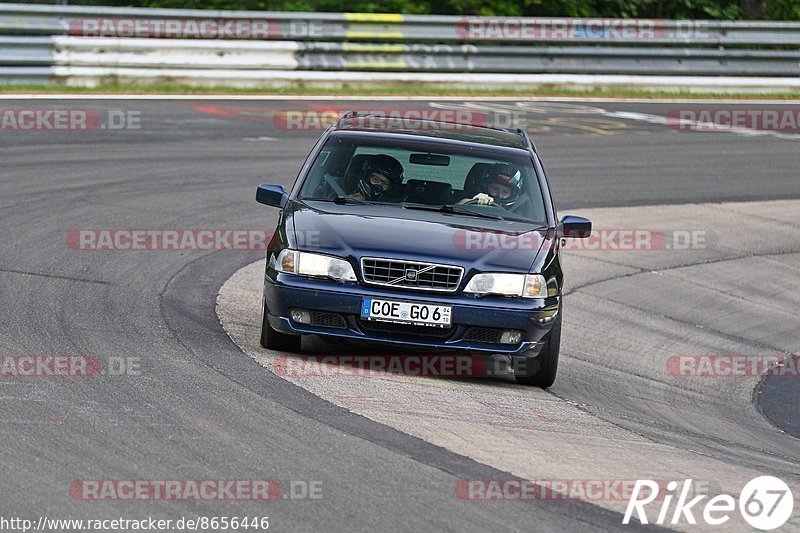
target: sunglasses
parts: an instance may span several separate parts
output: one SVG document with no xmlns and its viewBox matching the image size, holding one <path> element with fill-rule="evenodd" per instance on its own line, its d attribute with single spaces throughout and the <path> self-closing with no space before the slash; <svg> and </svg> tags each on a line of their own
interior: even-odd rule
<svg viewBox="0 0 800 533">
<path fill-rule="evenodd" d="M 385 190 L 389 189 L 391 185 L 389 178 L 385 176 L 383 172 L 379 170 L 373 170 L 370 175 L 369 180 L 372 185 L 379 186 Z"/>
</svg>

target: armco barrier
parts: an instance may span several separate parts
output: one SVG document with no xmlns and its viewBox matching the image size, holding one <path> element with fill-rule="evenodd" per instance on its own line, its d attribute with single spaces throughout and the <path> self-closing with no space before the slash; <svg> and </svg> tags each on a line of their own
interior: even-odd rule
<svg viewBox="0 0 800 533">
<path fill-rule="evenodd" d="M 26 44 L 20 46 L 13 60 L 17 65 L 29 60 L 41 66 L 49 59 L 54 66 L 92 66 L 116 68 L 139 67 L 157 68 L 260 69 L 340 71 L 404 71 L 419 72 L 649 74 L 653 73 L 761 76 L 797 76 L 800 63 L 800 51 L 685 49 L 680 56 L 670 49 L 647 47 L 530 47 L 508 46 L 371 44 L 280 41 L 254 41 L 246 43 L 222 40 L 96 39 L 57 36 L 52 38 L 53 50 L 50 54 L 37 38 L 25 38 Z"/>
<path fill-rule="evenodd" d="M 701 84 L 713 77 L 783 78 L 782 87 L 800 85 L 800 23 L 583 19 L 526 19 L 336 13 L 290 13 L 0 4 L 0 83 L 53 82 L 92 86 L 106 78 L 143 82 L 164 79 L 213 84 L 224 78 L 227 85 L 285 84 L 286 80 L 326 81 L 383 79 L 376 74 L 393 74 L 397 81 L 408 79 L 441 83 L 445 75 L 454 83 L 463 82 L 465 73 L 491 82 L 490 74 L 516 75 L 519 81 L 531 82 L 534 75 L 633 76 L 693 77 Z M 419 73 L 410 78 L 400 73 Z"/>
<path fill-rule="evenodd" d="M 631 40 L 625 38 L 624 29 L 639 29 L 631 35 L 645 35 L 645 41 L 651 44 L 685 45 L 760 46 L 800 46 L 800 22 L 758 22 L 643 20 L 543 18 L 477 17 L 345 13 L 293 13 L 271 12 L 163 9 L 15 4 L 0 4 L 0 34 L 49 35 L 83 35 L 81 21 L 112 20 L 223 20 L 264 21 L 274 23 L 270 36 L 275 39 L 351 41 L 356 40 L 385 41 L 483 42 L 493 40 L 527 42 L 570 41 L 587 43 L 620 44 Z"/>
</svg>

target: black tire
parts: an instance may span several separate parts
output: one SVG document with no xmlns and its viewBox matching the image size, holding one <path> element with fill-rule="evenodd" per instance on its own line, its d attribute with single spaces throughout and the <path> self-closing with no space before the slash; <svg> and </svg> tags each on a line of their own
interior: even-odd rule
<svg viewBox="0 0 800 533">
<path fill-rule="evenodd" d="M 267 349 L 285 352 L 290 352 L 295 353 L 301 350 L 301 335 L 290 335 L 279 332 L 273 329 L 269 324 L 266 306 L 262 306 L 262 324 L 260 342 L 261 346 Z"/>
<path fill-rule="evenodd" d="M 556 378 L 558 366 L 561 334 L 561 310 L 559 310 L 558 318 L 552 329 L 546 336 L 544 340 L 545 343 L 538 357 L 528 362 L 536 367 L 536 371 L 532 373 L 522 374 L 515 374 L 515 378 L 518 383 L 524 385 L 545 388 L 552 386 Z"/>
</svg>

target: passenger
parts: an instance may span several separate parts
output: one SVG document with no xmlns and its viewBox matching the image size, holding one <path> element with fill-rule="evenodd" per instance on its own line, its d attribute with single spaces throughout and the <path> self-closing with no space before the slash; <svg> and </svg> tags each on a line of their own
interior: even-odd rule
<svg viewBox="0 0 800 533">
<path fill-rule="evenodd" d="M 356 185 L 356 190 L 350 197 L 363 201 L 397 201 L 401 196 L 403 173 L 403 167 L 397 159 L 388 155 L 380 154 L 369 159 L 361 172 Z"/>
</svg>

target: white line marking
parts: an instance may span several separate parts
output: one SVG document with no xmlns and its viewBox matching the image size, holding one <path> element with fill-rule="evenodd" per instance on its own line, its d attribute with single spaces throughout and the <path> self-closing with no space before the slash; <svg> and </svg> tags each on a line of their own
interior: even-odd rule
<svg viewBox="0 0 800 533">
<path fill-rule="evenodd" d="M 528 113 L 553 114 L 563 113 L 568 114 L 598 115 L 610 118 L 643 122 L 665 126 L 679 132 L 680 121 L 665 116 L 631 111 L 611 111 L 598 107 L 575 105 L 568 105 L 560 106 L 545 102 L 532 106 L 522 102 L 518 102 L 514 105 L 482 105 L 481 101 L 465 102 L 460 105 L 447 105 L 446 108 L 459 108 L 469 110 L 511 112 L 519 111 Z M 722 128 L 712 123 L 683 121 L 691 128 L 682 130 L 698 133 L 730 133 L 747 136 L 769 136 L 785 140 L 800 141 L 800 134 L 769 130 L 761 130 L 742 128 Z M 431 108 L 443 107 L 435 102 L 431 102 Z M 724 102 L 714 102 L 719 104 Z"/>
</svg>

